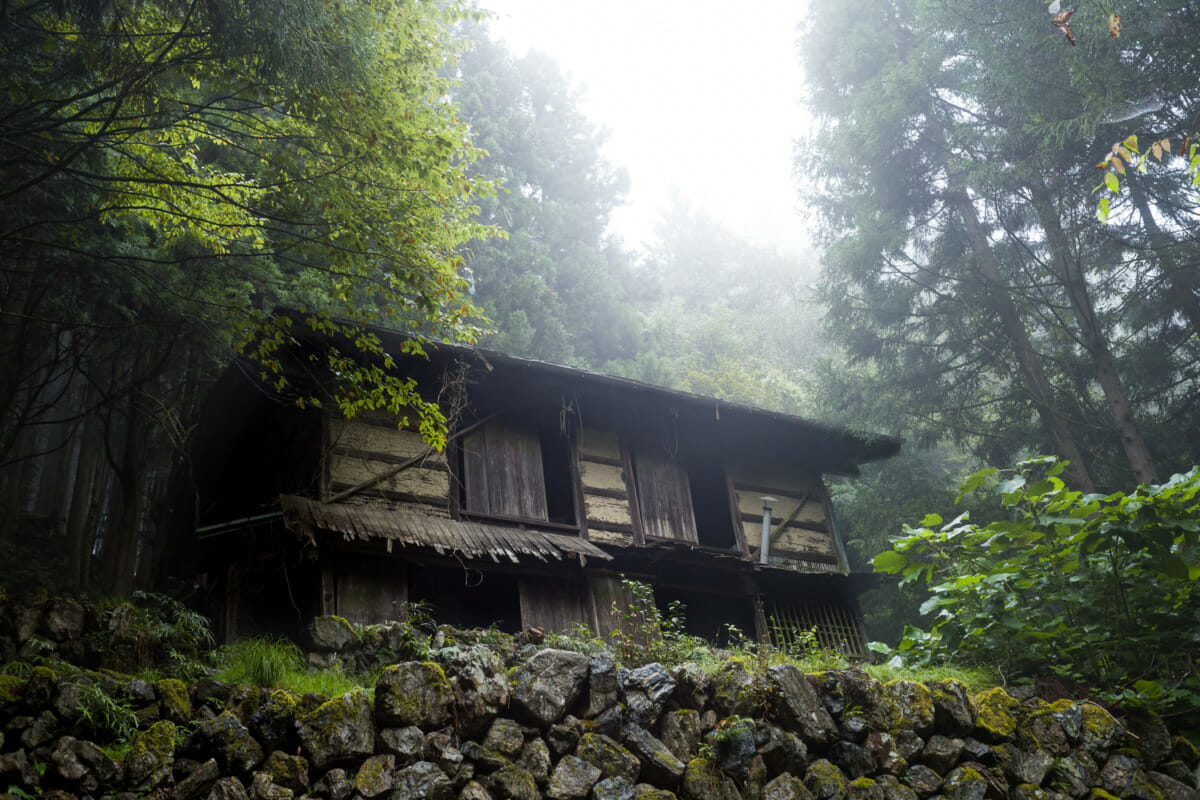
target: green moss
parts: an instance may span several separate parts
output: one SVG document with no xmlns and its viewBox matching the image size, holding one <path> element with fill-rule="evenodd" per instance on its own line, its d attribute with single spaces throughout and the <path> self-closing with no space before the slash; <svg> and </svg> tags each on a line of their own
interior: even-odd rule
<svg viewBox="0 0 1200 800">
<path fill-rule="evenodd" d="M 437 711 L 448 704 L 453 696 L 452 687 L 441 666 L 433 662 L 422 662 L 417 666 L 422 675 L 409 688 L 402 685 L 405 681 L 400 681 L 395 685 L 389 685 L 387 701 L 393 714 L 397 715 L 401 724 L 421 726 L 430 722 L 437 722 L 430 718 L 437 716 Z M 410 667 L 391 666 L 384 672 L 403 671 Z"/>
<path fill-rule="evenodd" d="M 361 793 L 368 787 L 382 786 L 384 784 L 385 774 L 390 768 L 384 757 L 368 758 L 362 765 L 355 777 L 355 785 Z"/>
<path fill-rule="evenodd" d="M 1099 787 L 1096 787 L 1091 789 L 1091 790 L 1087 797 L 1087 800 L 1121 800 L 1121 799 Z"/>
<path fill-rule="evenodd" d="M 810 766 L 804 780 L 805 787 L 819 800 L 828 800 L 845 797 L 847 792 L 847 783 L 845 777 L 833 763 L 826 759 L 820 759 Z"/>
<path fill-rule="evenodd" d="M 1189 768 L 1193 768 L 1200 763 L 1200 750 L 1188 739 L 1183 736 L 1176 735 L 1171 741 L 1172 746 L 1171 757 L 1174 760 L 1180 761 L 1187 765 Z"/>
<path fill-rule="evenodd" d="M 714 763 L 707 759 L 698 756 L 687 763 L 682 781 L 683 796 L 696 797 L 723 797 L 724 782 Z"/>
<path fill-rule="evenodd" d="M 1019 702 L 1013 698 L 1002 688 L 997 687 L 976 695 L 973 699 L 977 707 L 976 730 L 984 737 L 993 741 L 1014 739 L 1016 733 L 1017 717 L 1020 707 Z"/>
<path fill-rule="evenodd" d="M 148 791 L 164 779 L 169 772 L 178 738 L 176 726 L 172 723 L 164 720 L 156 723 L 137 737 L 125 757 L 125 763 L 134 773 L 132 778 L 141 782 L 137 789 L 141 791 Z"/>
<path fill-rule="evenodd" d="M 37 666 L 30 672 L 25 681 L 24 694 L 25 699 L 29 705 L 38 708 L 49 705 L 56 691 L 59 679 L 54 670 L 45 666 Z"/>
<path fill-rule="evenodd" d="M 859 777 L 849 782 L 848 787 L 852 789 L 861 790 L 868 790 L 876 785 L 876 781 L 870 778 L 864 777 Z"/>
<path fill-rule="evenodd" d="M 1122 727 L 1110 713 L 1094 703 L 1088 702 L 1081 705 L 1083 720 L 1082 740 L 1085 747 L 1092 749 L 1106 750 L 1116 744 L 1120 739 L 1123 733 Z"/>
<path fill-rule="evenodd" d="M 0 675 L 0 707 L 5 707 L 19 702 L 23 696 L 25 685 L 25 680 L 19 677 L 11 675 Z"/>
<path fill-rule="evenodd" d="M 935 712 L 932 693 L 924 684 L 907 680 L 894 680 L 883 685 L 880 706 L 889 730 L 912 729 L 919 733 L 924 733 L 933 725 Z"/>
<path fill-rule="evenodd" d="M 154 686 L 162 717 L 175 723 L 183 723 L 189 720 L 192 712 L 191 703 L 187 687 L 183 682 L 177 679 L 168 678 L 156 682 Z"/>
</svg>

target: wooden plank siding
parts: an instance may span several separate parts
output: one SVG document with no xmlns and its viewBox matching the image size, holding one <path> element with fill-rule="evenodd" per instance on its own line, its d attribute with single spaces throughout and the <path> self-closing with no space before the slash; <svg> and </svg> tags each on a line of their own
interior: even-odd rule
<svg viewBox="0 0 1200 800">
<path fill-rule="evenodd" d="M 428 447 L 417 431 L 396 428 L 395 423 L 378 415 L 363 414 L 348 421 L 329 414 L 326 419 L 326 443 L 324 461 L 324 488 L 326 496 L 351 488 L 427 451 Z M 423 513 L 445 516 L 450 485 L 448 466 L 444 454 L 433 452 L 416 464 L 346 499 L 355 503 L 374 502 L 396 510 L 421 509 Z"/>
<path fill-rule="evenodd" d="M 770 560 L 773 565 L 790 567 L 803 570 L 828 571 L 838 558 L 828 517 L 825 492 L 817 476 L 791 469 L 781 468 L 774 473 L 762 465 L 739 464 L 729 469 L 739 516 L 751 560 L 757 560 L 760 548 L 763 507 L 761 496 L 771 496 L 777 499 L 772 505 L 772 526 Z"/>
<path fill-rule="evenodd" d="M 580 625 L 593 629 L 593 620 L 590 599 L 586 597 L 579 582 L 568 579 L 526 576 L 519 579 L 520 608 L 522 628 L 537 627 L 548 633 L 566 631 Z"/>
<path fill-rule="evenodd" d="M 353 623 L 372 624 L 405 619 L 407 615 L 408 585 L 405 562 L 370 558 L 349 554 L 339 554 L 335 577 L 335 613 Z"/>
<path fill-rule="evenodd" d="M 632 546 L 634 542 L 634 521 L 631 513 L 626 473 L 623 464 L 621 443 L 617 434 L 584 427 L 580 429 L 577 449 L 582 502 L 582 515 L 590 540 L 620 546 Z"/>
</svg>

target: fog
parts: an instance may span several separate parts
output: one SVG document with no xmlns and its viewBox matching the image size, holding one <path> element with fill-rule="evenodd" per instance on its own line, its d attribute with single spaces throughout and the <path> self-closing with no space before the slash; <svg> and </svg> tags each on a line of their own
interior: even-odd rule
<svg viewBox="0 0 1200 800">
<path fill-rule="evenodd" d="M 627 205 L 614 213 L 611 230 L 632 247 L 649 244 L 660 212 L 680 200 L 752 243 L 794 253 L 807 250 L 805 222 L 798 210 L 793 176 L 793 141 L 804 136 L 810 122 L 800 102 L 803 77 L 796 55 L 795 29 L 805 7 L 794 2 L 751 2 L 738 4 L 661 0 L 651 3 L 617 0 L 600 5 L 554 2 L 550 0 L 489 0 L 484 5 L 496 15 L 489 27 L 518 56 L 533 48 L 553 57 L 582 92 L 581 107 L 593 122 L 611 132 L 605 154 L 615 165 L 627 168 L 632 182 Z"/>
</svg>

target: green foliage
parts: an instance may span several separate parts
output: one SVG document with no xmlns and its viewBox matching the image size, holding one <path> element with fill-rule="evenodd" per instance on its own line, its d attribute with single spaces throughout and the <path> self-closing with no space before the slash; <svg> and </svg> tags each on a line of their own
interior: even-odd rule
<svg viewBox="0 0 1200 800">
<path fill-rule="evenodd" d="M 611 642 L 619 662 L 626 667 L 635 667 L 655 662 L 670 666 L 696 659 L 697 655 L 708 649 L 706 641 L 685 632 L 686 610 L 684 604 L 673 600 L 663 612 L 654 601 L 653 589 L 649 584 L 629 579 L 622 575 L 621 584 L 627 594 L 627 602 L 623 611 L 614 601 L 611 613 L 618 625 L 611 635 Z"/>
<path fill-rule="evenodd" d="M 1012 472 L 987 468 L 964 481 L 960 496 L 991 487 L 1008 516 L 985 525 L 974 524 L 967 513 L 949 521 L 933 513 L 892 541 L 894 547 L 875 558 L 876 570 L 901 576 L 901 583 L 925 583 L 932 592 L 921 611 L 935 615 L 931 631 L 909 629 L 898 650 L 904 662 L 925 663 L 952 655 L 988 662 L 1010 674 L 1051 674 L 1095 688 L 1122 700 L 1136 699 L 1161 707 L 1200 702 L 1200 677 L 1193 666 L 1200 651 L 1200 467 L 1158 485 L 1140 486 L 1133 493 L 1085 494 L 1068 489 L 1060 477 L 1065 465 L 1047 457 L 1024 461 Z"/>
<path fill-rule="evenodd" d="M 372 693 L 381 669 L 365 674 L 349 673 L 339 665 L 321 670 L 309 669 L 300 648 L 284 638 L 250 637 L 220 648 L 212 655 L 217 668 L 214 677 L 226 683 L 255 685 L 270 688 L 278 688 L 301 694 L 311 692 L 333 697 L 355 689 L 364 689 Z"/>
<path fill-rule="evenodd" d="M 590 627 L 577 621 L 573 626 L 565 631 L 546 634 L 545 641 L 547 647 L 578 652 L 588 655 L 593 655 L 605 649 L 606 645 L 603 639 L 597 637 Z"/>
<path fill-rule="evenodd" d="M 138 731 L 138 719 L 136 713 L 128 702 L 113 698 L 99 683 L 81 682 L 76 687 L 80 725 L 88 730 L 94 735 L 108 742 L 127 743 L 131 741 Z"/>
<path fill-rule="evenodd" d="M 109 632 L 92 634 L 111 665 L 126 670 L 160 670 L 167 674 L 186 679 L 197 677 L 204 669 L 203 661 L 214 640 L 209 621 L 205 616 L 166 595 L 138 590 L 133 593 L 131 602 L 105 602 L 100 607 L 110 628 Z M 110 629 L 117 617 L 115 631 Z"/>
</svg>

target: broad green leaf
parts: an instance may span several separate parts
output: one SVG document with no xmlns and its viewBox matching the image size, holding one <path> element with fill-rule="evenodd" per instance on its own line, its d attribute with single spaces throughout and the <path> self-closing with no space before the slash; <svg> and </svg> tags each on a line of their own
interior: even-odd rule
<svg viewBox="0 0 1200 800">
<path fill-rule="evenodd" d="M 900 572 L 910 563 L 910 559 L 906 556 L 893 550 L 888 550 L 877 555 L 873 561 L 873 565 L 876 571 L 894 574 Z"/>
</svg>

